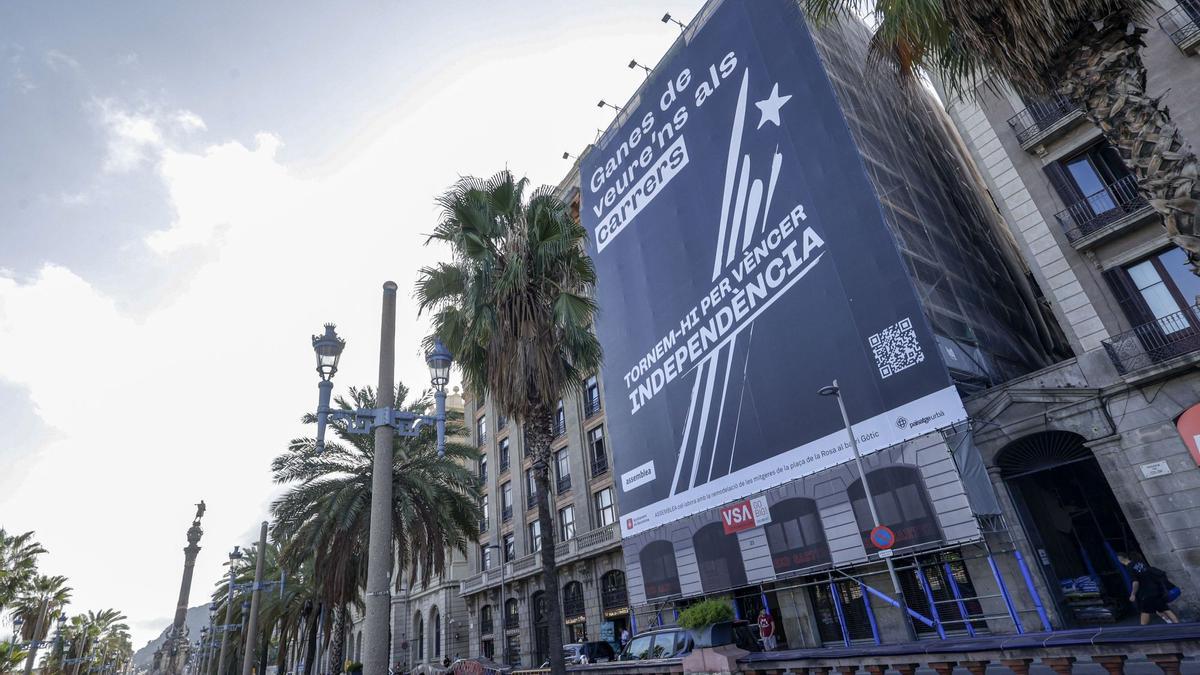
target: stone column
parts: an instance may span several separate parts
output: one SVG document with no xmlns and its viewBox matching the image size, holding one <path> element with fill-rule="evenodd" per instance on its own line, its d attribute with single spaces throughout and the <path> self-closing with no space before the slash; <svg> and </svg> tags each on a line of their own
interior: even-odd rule
<svg viewBox="0 0 1200 675">
<path fill-rule="evenodd" d="M 185 561 L 180 589 L 173 624 L 168 641 L 169 661 L 166 672 L 175 675 L 181 672 L 186 661 L 187 639 L 185 632 L 185 623 L 188 607 L 195 560 L 202 547 L 198 545 L 203 533 L 200 524 L 205 508 L 202 500 L 197 506 L 197 512 L 191 527 L 187 531 L 188 546 L 184 548 Z"/>
</svg>

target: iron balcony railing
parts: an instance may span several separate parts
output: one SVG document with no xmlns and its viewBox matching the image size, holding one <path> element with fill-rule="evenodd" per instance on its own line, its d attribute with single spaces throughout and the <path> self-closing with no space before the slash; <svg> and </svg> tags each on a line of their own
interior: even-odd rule
<svg viewBox="0 0 1200 675">
<path fill-rule="evenodd" d="M 530 509 L 535 508 L 537 503 L 537 496 L 536 492 L 530 492 L 527 496 L 527 507 Z"/>
<path fill-rule="evenodd" d="M 486 443 L 488 439 L 488 435 L 485 433 L 479 433 L 477 441 L 479 447 L 483 447 Z"/>
<path fill-rule="evenodd" d="M 565 416 L 560 415 L 555 417 L 551 430 L 554 438 L 559 438 L 565 434 L 566 430 Z"/>
<path fill-rule="evenodd" d="M 505 629 L 515 629 L 519 628 L 519 615 L 515 614 L 507 614 L 505 617 Z"/>
<path fill-rule="evenodd" d="M 486 465 L 480 465 L 478 472 L 478 477 L 481 482 L 486 482 L 488 478 L 488 473 Z"/>
<path fill-rule="evenodd" d="M 589 418 L 599 413 L 602 407 L 601 401 L 599 395 L 592 395 L 585 399 L 584 408 L 585 417 Z"/>
<path fill-rule="evenodd" d="M 1128 331 L 1101 342 L 1119 373 L 1123 375 L 1176 357 L 1200 350 L 1200 306 L 1194 306 L 1138 326 Z"/>
<path fill-rule="evenodd" d="M 1009 118 L 1008 123 L 1015 133 L 1019 142 L 1023 145 L 1029 142 L 1067 116 L 1080 109 L 1079 105 L 1060 95 L 1056 95 L 1048 99 L 1030 104 L 1025 108 Z"/>
<path fill-rule="evenodd" d="M 1161 29 L 1168 34 L 1173 43 L 1182 50 L 1186 50 L 1189 45 L 1193 45 L 1200 40 L 1200 0 L 1177 0 L 1177 5 L 1160 16 L 1157 21 Z"/>
<path fill-rule="evenodd" d="M 571 479 L 570 474 L 562 477 L 558 478 L 556 485 L 558 494 L 562 494 L 571 489 Z"/>
<path fill-rule="evenodd" d="M 572 618 L 585 615 L 585 603 L 583 597 L 576 596 L 571 598 L 564 598 L 563 605 L 563 616 L 566 618 Z"/>
<path fill-rule="evenodd" d="M 479 532 L 486 532 L 489 528 L 489 521 L 486 517 L 479 520 Z"/>
<path fill-rule="evenodd" d="M 609 466 L 605 455 L 601 455 L 592 459 L 592 476 L 597 477 L 605 474 L 609 471 Z"/>
<path fill-rule="evenodd" d="M 623 587 L 604 589 L 601 596 L 602 608 L 606 610 L 622 608 L 628 606 L 628 597 L 627 588 Z"/>
<path fill-rule="evenodd" d="M 502 507 L 502 520 L 506 522 L 511 520 L 513 512 L 511 505 Z"/>
<path fill-rule="evenodd" d="M 1120 179 L 1100 190 L 1070 205 L 1055 216 L 1072 243 L 1100 229 L 1129 215 L 1150 207 L 1145 197 L 1141 194 L 1135 177 L 1131 175 Z"/>
<path fill-rule="evenodd" d="M 493 619 L 489 618 L 482 620 L 480 626 L 481 634 L 486 635 L 493 633 L 494 628 Z"/>
<path fill-rule="evenodd" d="M 499 453 L 499 471 L 502 472 L 507 470 L 510 466 L 509 453 L 507 449 Z"/>
</svg>

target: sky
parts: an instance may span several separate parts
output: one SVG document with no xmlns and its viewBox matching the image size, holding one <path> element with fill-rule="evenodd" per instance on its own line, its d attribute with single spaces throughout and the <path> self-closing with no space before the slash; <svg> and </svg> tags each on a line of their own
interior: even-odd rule
<svg viewBox="0 0 1200 675">
<path fill-rule="evenodd" d="M 381 284 L 389 278 L 399 283 L 397 377 L 419 390 L 429 381 L 418 342 L 428 329 L 410 297 L 419 267 L 446 254 L 422 244 L 438 218 L 433 198 L 462 175 L 487 176 L 506 167 L 539 183 L 558 184 L 576 156 L 613 117 L 597 100 L 625 102 L 645 76 L 629 59 L 654 65 L 680 32 L 659 20 L 667 10 L 686 23 L 703 0 L 529 0 L 501 4 L 484 0 L 358 0 L 347 2 L 76 3 L 16 0 L 0 4 L 0 528 L 35 532 L 47 551 L 41 571 L 69 576 L 74 590 L 71 613 L 114 606 L 128 614 L 136 648 L 157 635 L 171 620 L 178 591 L 187 529 L 200 499 L 208 505 L 190 605 L 203 604 L 220 576 L 227 550 L 250 544 L 280 487 L 272 484 L 268 463 L 305 429 L 298 418 L 315 407 L 317 391 L 310 336 L 331 320 L 348 341 L 336 385 L 375 383 Z"/>
</svg>

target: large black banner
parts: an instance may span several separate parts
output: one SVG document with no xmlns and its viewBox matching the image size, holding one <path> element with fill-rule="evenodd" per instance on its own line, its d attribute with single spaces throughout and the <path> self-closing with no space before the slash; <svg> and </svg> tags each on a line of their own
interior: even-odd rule
<svg viewBox="0 0 1200 675">
<path fill-rule="evenodd" d="M 622 123 L 582 160 L 582 215 L 599 273 L 599 335 L 605 349 L 606 404 L 625 534 L 636 533 L 851 459 L 836 401 L 816 395 L 817 389 L 838 379 L 864 454 L 966 417 L 921 310 L 812 40 L 793 0 L 725 0 L 654 73 Z"/>
</svg>

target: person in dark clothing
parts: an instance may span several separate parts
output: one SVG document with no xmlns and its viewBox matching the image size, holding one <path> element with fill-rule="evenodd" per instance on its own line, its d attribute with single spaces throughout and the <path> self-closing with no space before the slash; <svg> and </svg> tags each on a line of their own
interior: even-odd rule
<svg viewBox="0 0 1200 675">
<path fill-rule="evenodd" d="M 1151 614 L 1156 614 L 1167 623 L 1179 623 L 1179 617 L 1168 607 L 1171 585 L 1165 573 L 1149 565 L 1140 554 L 1134 552 L 1117 554 L 1118 560 L 1128 570 L 1132 583 L 1132 591 L 1129 599 L 1140 613 L 1140 623 L 1145 626 L 1149 623 Z"/>
</svg>

